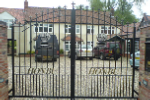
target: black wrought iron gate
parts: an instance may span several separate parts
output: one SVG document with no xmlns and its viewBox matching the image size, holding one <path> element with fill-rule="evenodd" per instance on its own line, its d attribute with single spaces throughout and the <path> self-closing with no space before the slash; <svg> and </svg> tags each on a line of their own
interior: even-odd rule
<svg viewBox="0 0 150 100">
<path fill-rule="evenodd" d="M 18 56 L 14 56 L 14 48 L 12 48 L 12 56 L 8 58 L 12 60 L 11 66 L 12 68 L 12 83 L 11 81 L 12 88 L 10 91 L 10 97 L 50 98 L 72 98 L 70 99 L 79 98 L 104 98 L 109 99 L 113 98 L 128 99 L 137 99 L 137 92 L 134 85 L 138 83 L 135 79 L 135 71 L 134 60 L 133 61 L 133 68 L 129 64 L 129 56 L 125 57 L 123 55 L 123 45 L 125 45 L 125 41 L 121 37 L 119 41 L 120 45 L 121 51 L 119 57 L 115 52 L 112 58 L 104 60 L 104 56 L 106 52 L 110 56 L 113 51 L 107 51 L 102 53 L 98 53 L 98 57 L 97 55 L 96 58 L 90 58 L 93 56 L 89 56 L 89 50 L 85 54 L 85 59 L 76 60 L 76 55 L 83 57 L 82 54 L 83 52 L 81 50 L 77 51 L 76 49 L 77 47 L 76 43 L 77 41 L 81 48 L 84 42 L 86 46 L 86 50 L 88 50 L 88 45 L 92 42 L 92 54 L 95 56 L 94 50 L 96 50 L 95 46 L 97 41 L 97 34 L 105 33 L 110 36 L 110 40 L 113 39 L 115 40 L 110 41 L 115 43 L 115 48 L 119 46 L 117 41 L 118 37 L 124 36 L 122 34 L 126 35 L 127 41 L 129 32 L 128 33 L 129 24 L 125 25 L 117 21 L 117 17 L 114 17 L 111 13 L 98 11 L 88 10 L 88 7 L 85 11 L 82 8 L 78 9 L 74 9 L 74 7 L 70 10 L 65 8 L 61 9 L 43 9 L 40 15 L 38 14 L 39 10 L 35 10 L 34 14 L 28 10 L 26 12 L 24 24 L 16 21 L 12 26 L 12 40 L 16 39 L 18 48 L 17 50 Z M 36 46 L 39 33 L 51 33 L 51 36 L 57 35 L 56 36 L 58 40 L 59 52 L 55 53 L 55 43 L 53 38 L 53 44 L 48 44 L 47 50 L 43 52 L 44 47 L 40 47 L 41 51 L 37 51 L 33 49 L 34 44 L 33 37 L 36 42 Z M 40 52 L 41 57 L 47 56 L 46 59 L 49 57 L 53 60 L 45 62 L 42 59 L 39 63 L 37 58 L 39 52 Z M 133 34 L 132 40 L 135 41 L 136 26 L 134 22 L 134 32 L 129 34 Z M 133 49 L 133 60 L 135 57 L 134 53 L 135 46 L 134 41 L 132 45 Z M 64 48 L 64 55 L 62 56 L 60 48 Z M 71 59 L 67 56 L 70 49 Z M 97 46 L 98 50 L 104 48 L 100 46 Z M 49 56 L 49 55 L 52 51 L 53 56 Z M 127 56 L 129 48 L 127 45 Z M 12 47 L 14 46 L 14 42 L 12 42 Z M 71 49 L 67 47 L 71 45 Z M 58 56 L 57 60 L 54 56 Z M 79 54 L 77 53 L 81 51 L 82 53 Z M 69 35 L 66 33 L 70 33 Z M 114 60 L 113 58 L 117 58 Z M 31 55 L 36 54 L 33 56 Z"/>
</svg>

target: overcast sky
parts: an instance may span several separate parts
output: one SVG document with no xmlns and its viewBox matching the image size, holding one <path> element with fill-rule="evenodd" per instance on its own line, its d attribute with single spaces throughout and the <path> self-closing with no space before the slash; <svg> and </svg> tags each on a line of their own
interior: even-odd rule
<svg viewBox="0 0 150 100">
<path fill-rule="evenodd" d="M 71 8 L 71 3 L 74 1 L 76 5 L 82 5 L 80 4 L 87 6 L 89 6 L 89 2 L 86 1 L 88 0 L 28 0 L 28 4 L 29 6 L 44 7 L 57 7 L 59 6 L 64 7 L 66 4 L 67 8 L 71 9 L 69 8 Z M 15 8 L 24 8 L 24 0 L 0 0 L 1 1 L 0 6 L 0 7 Z M 143 12 L 148 14 L 149 16 L 150 14 L 150 0 L 147 0 L 145 4 L 142 5 L 142 8 Z M 135 6 L 134 5 L 133 10 L 135 15 L 139 18 L 143 17 L 139 14 L 139 12 Z"/>
</svg>

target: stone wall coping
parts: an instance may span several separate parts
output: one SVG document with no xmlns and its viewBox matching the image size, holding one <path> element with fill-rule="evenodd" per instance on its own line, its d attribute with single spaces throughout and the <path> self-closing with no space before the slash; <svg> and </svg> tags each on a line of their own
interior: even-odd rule
<svg viewBox="0 0 150 100">
<path fill-rule="evenodd" d="M 145 28 L 150 27 L 150 25 L 147 25 L 139 28 L 141 29 Z"/>
</svg>

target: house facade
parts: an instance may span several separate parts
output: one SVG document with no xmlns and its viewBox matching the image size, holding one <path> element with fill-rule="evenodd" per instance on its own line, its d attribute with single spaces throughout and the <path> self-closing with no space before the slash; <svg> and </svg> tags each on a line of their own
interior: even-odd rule
<svg viewBox="0 0 150 100">
<path fill-rule="evenodd" d="M 16 42 L 16 55 L 21 54 L 27 53 L 30 49 L 30 43 L 31 45 L 31 51 L 34 51 L 34 46 L 36 43 L 36 37 L 41 33 L 50 33 L 56 35 L 60 46 L 60 49 L 62 49 L 67 52 L 70 48 L 71 42 L 71 10 L 69 9 L 55 9 L 51 8 L 35 7 L 30 7 L 28 6 L 28 2 L 29 1 L 25 0 L 24 5 L 24 9 L 0 8 L 0 20 L 3 21 L 7 22 L 8 27 L 7 31 L 8 30 L 7 34 L 8 40 L 12 40 L 12 30 L 11 25 L 13 20 L 15 22 L 14 27 L 14 38 Z M 75 29 L 76 37 L 75 36 L 76 41 L 76 45 L 83 44 L 88 44 L 94 47 L 95 46 L 97 45 L 97 35 L 103 33 L 107 34 L 108 36 L 111 32 L 112 35 L 118 34 L 121 32 L 119 27 L 120 23 L 116 22 L 115 18 L 112 16 L 110 19 L 110 13 L 108 12 L 99 12 L 101 13 L 96 12 L 81 10 L 77 9 L 75 17 L 76 19 L 75 23 L 76 23 Z"/>
</svg>

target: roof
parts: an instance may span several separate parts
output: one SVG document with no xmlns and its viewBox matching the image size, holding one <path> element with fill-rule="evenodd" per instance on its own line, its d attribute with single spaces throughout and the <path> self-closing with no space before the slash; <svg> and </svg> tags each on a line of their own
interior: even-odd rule
<svg viewBox="0 0 150 100">
<path fill-rule="evenodd" d="M 65 23 L 63 22 L 70 23 L 71 23 L 71 11 L 73 10 L 69 9 L 60 9 L 56 8 L 52 9 L 54 8 L 42 7 L 29 7 L 24 10 L 25 9 L 9 8 L 0 8 L 0 13 L 5 12 L 7 12 L 16 18 L 18 21 L 19 22 L 23 23 L 25 21 L 23 20 L 30 21 L 30 17 L 32 17 L 32 21 L 36 21 L 36 13 L 38 14 L 37 16 L 37 20 L 38 22 L 42 21 L 42 18 L 44 21 L 45 22 L 55 22 L 60 23 L 58 22 Z M 85 23 L 90 24 L 96 25 L 98 24 L 103 25 L 104 23 L 107 24 L 105 25 L 110 24 L 110 13 L 108 12 L 99 12 L 99 15 L 97 11 L 93 11 L 93 12 L 89 10 L 90 11 L 82 10 L 83 11 L 76 9 L 76 18 L 75 16 L 76 20 L 75 22 L 76 24 L 78 23 L 87 24 Z M 116 22 L 115 17 L 112 17 L 111 19 L 111 23 L 112 25 L 116 25 Z M 119 22 L 117 24 L 118 26 L 121 25 Z M 104 21 L 104 15 L 105 16 L 105 23 Z M 98 15 L 99 17 L 99 23 L 98 20 Z M 43 13 L 43 18 L 42 16 L 42 11 Z M 60 14 L 59 16 L 59 12 L 60 10 Z M 92 19 L 92 15 L 93 13 L 93 17 Z M 60 21 L 59 19 L 60 16 Z M 54 12 L 54 16 L 53 15 Z M 52 18 L 54 17 L 54 19 Z"/>
<path fill-rule="evenodd" d="M 24 14 L 23 9 L 11 8 L 6 8 L 0 7 L 0 14 L 4 12 L 7 12 L 8 13 L 17 19 L 17 22 L 23 23 L 24 18 Z"/>
<path fill-rule="evenodd" d="M 71 35 L 68 35 L 61 40 L 63 41 L 71 41 Z M 79 42 L 79 41 L 83 42 L 83 41 L 80 37 L 76 36 L 75 39 L 75 40 Z"/>
<path fill-rule="evenodd" d="M 112 36 L 111 38 L 109 37 L 110 38 L 106 40 L 108 41 L 119 41 L 123 40 L 124 42 L 124 39 L 117 35 Z"/>
<path fill-rule="evenodd" d="M 132 23 L 127 25 L 126 25 L 121 28 L 122 30 L 123 28 L 123 31 L 119 31 L 121 32 L 117 35 L 123 38 L 124 36 L 127 37 L 128 35 L 128 38 L 132 38 L 134 36 L 132 35 L 134 31 L 134 23 Z M 141 23 L 142 22 L 137 22 L 136 24 L 135 22 L 136 31 L 136 38 L 138 35 L 137 34 L 139 34 L 138 31 L 139 27 Z"/>
<path fill-rule="evenodd" d="M 46 22 L 62 22 L 71 23 L 71 9 L 59 9 L 61 10 L 57 9 L 50 8 L 36 7 L 29 7 L 26 9 L 25 16 L 26 20 L 29 21 L 30 21 L 29 15 L 30 16 L 32 16 L 32 21 L 36 21 L 36 13 L 38 13 L 37 18 L 38 16 L 37 20 L 39 21 L 42 21 L 42 10 L 43 12 L 43 20 Z M 98 14 L 99 13 L 95 11 L 91 12 L 93 11 L 77 10 L 76 10 L 76 18 L 75 23 L 80 23 L 84 24 L 89 23 L 87 24 L 98 24 L 98 15 L 99 15 L 99 24 L 104 24 L 104 12 L 101 12 Z M 105 12 L 105 24 L 110 24 L 110 17 L 109 12 Z M 116 21 L 114 17 L 111 18 L 111 22 L 114 26 L 116 23 Z M 120 25 L 120 23 L 117 23 L 117 25 Z M 53 12 L 54 14 L 54 20 L 53 17 Z M 93 15 L 93 19 L 92 18 L 92 13 Z M 59 16 L 59 12 L 60 10 L 60 14 Z M 93 23 L 92 23 L 92 19 L 93 21 Z M 60 16 L 60 21 L 59 19 Z"/>
<path fill-rule="evenodd" d="M 145 12 L 141 22 L 140 27 L 147 27 L 145 26 L 150 25 L 150 15 L 146 15 L 146 14 Z"/>
</svg>

